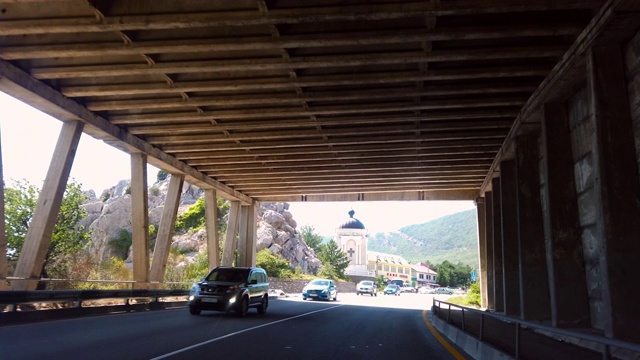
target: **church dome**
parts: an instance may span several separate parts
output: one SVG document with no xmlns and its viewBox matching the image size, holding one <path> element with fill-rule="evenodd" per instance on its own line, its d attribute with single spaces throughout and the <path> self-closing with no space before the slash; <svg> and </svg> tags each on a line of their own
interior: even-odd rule
<svg viewBox="0 0 640 360">
<path fill-rule="evenodd" d="M 364 224 L 359 220 L 353 217 L 355 213 L 355 211 L 350 209 L 349 213 L 350 219 L 341 225 L 340 226 L 339 228 L 344 229 L 360 229 L 364 230 L 365 228 Z"/>
</svg>

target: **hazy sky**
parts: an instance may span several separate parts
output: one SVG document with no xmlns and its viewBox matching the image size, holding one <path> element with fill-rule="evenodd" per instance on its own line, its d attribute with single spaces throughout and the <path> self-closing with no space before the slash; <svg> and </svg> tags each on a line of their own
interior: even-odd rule
<svg viewBox="0 0 640 360">
<path fill-rule="evenodd" d="M 26 105 L 0 92 L 0 129 L 4 178 L 7 186 L 11 186 L 11 181 L 25 179 L 41 189 L 61 127 L 61 122 Z M 412 202 L 334 202 L 312 203 L 290 203 L 290 210 L 299 227 L 306 225 L 313 226 L 319 234 L 327 236 L 333 235 L 336 228 L 349 219 L 348 211 L 353 209 L 355 213 L 354 217 L 360 220 L 371 233 L 397 230 L 403 226 L 426 222 L 450 214 L 475 208 L 472 201 L 414 201 Z M 130 159 L 129 155 L 83 133 L 70 176 L 83 185 L 83 190 L 93 189 L 97 196 L 121 180 L 130 178 Z M 149 164 L 147 173 L 149 185 L 155 182 L 158 169 Z"/>
</svg>

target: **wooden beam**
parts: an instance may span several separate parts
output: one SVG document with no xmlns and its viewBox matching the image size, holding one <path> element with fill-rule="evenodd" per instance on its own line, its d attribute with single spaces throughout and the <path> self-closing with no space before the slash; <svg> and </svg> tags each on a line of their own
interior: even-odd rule
<svg viewBox="0 0 640 360">
<path fill-rule="evenodd" d="M 0 90 L 20 100 L 25 101 L 40 110 L 60 120 L 75 120 L 83 122 L 85 126 L 84 131 L 93 137 L 115 145 L 120 149 L 130 153 L 143 152 L 149 156 L 148 161 L 153 165 L 170 173 L 184 173 L 188 182 L 203 188 L 215 188 L 230 199 L 238 199 L 246 203 L 252 203 L 252 199 L 208 177 L 140 139 L 111 124 L 106 120 L 77 103 L 68 99 L 55 90 L 45 84 L 34 79 L 8 62 L 0 60 Z"/>
<path fill-rule="evenodd" d="M 204 191 L 205 205 L 205 224 L 207 235 L 207 246 L 208 270 L 212 270 L 220 265 L 220 250 L 218 236 L 218 212 L 216 192 L 214 189 L 207 189 Z"/>
<path fill-rule="evenodd" d="M 237 240 L 238 228 L 240 213 L 240 203 L 236 201 L 231 201 L 230 207 L 228 215 L 228 221 L 226 233 L 224 248 L 221 266 L 233 266 Z"/>
<path fill-rule="evenodd" d="M 8 247 L 8 239 L 6 230 L 5 209 L 5 198 L 4 194 L 5 190 L 5 186 L 3 172 L 2 149 L 2 139 L 1 128 L 0 130 L 0 219 L 2 219 L 0 222 L 0 291 L 5 290 L 9 290 L 9 285 L 6 279 L 8 275 L 8 259 L 6 255 Z"/>
<path fill-rule="evenodd" d="M 177 214 L 180 203 L 184 181 L 184 175 L 180 174 L 171 174 L 169 185 L 157 234 L 149 277 L 150 282 L 163 282 L 172 239 L 174 231 Z"/>
<path fill-rule="evenodd" d="M 222 92 L 260 90 L 294 90 L 298 88 L 349 85 L 383 85 L 421 81 L 471 80 L 478 79 L 536 77 L 547 76 L 553 65 L 538 64 L 529 66 L 506 66 L 498 68 L 471 68 L 451 70 L 429 70 L 425 73 L 421 74 L 406 71 L 378 72 L 371 73 L 367 72 L 352 74 L 346 77 L 342 74 L 336 75 L 314 76 L 299 76 L 295 79 L 269 77 L 265 78 L 257 76 L 249 80 L 243 79 L 235 79 L 176 81 L 169 85 L 165 82 L 136 84 L 112 84 L 64 86 L 60 89 L 65 96 L 72 97 L 127 95 L 160 94 L 179 94 L 183 92 L 194 92 L 215 91 Z M 446 85 L 444 92 L 439 94 L 448 94 Z"/>
<path fill-rule="evenodd" d="M 145 154 L 135 153 L 131 155 L 131 205 L 132 227 L 132 248 L 134 288 L 141 289 L 149 288 L 149 231 L 148 208 L 147 173 L 147 163 Z"/>
<path fill-rule="evenodd" d="M 28 279 L 27 281 L 15 280 L 11 285 L 11 290 L 35 290 L 43 268 L 46 255 L 54 229 L 77 148 L 84 126 L 83 122 L 75 121 L 68 121 L 63 123 L 42 189 L 38 197 L 38 201 L 26 235 L 23 247 L 14 272 L 14 277 Z"/>
<path fill-rule="evenodd" d="M 163 74 L 218 73 L 252 71 L 265 71 L 299 69 L 313 69 L 333 67 L 355 67 L 379 65 L 396 65 L 417 64 L 433 62 L 483 60 L 514 59 L 537 59 L 553 57 L 560 57 L 564 52 L 565 46 L 522 46 L 510 48 L 485 48 L 473 51 L 463 50 L 444 50 L 431 52 L 427 55 L 417 52 L 399 53 L 377 53 L 369 55 L 342 55 L 311 57 L 293 57 L 287 61 L 271 58 L 263 58 L 232 60 L 158 62 L 151 66 L 145 62 L 126 64 L 66 66 L 52 67 L 34 67 L 29 71 L 33 77 L 41 80 L 127 76 Z"/>
<path fill-rule="evenodd" d="M 213 24 L 232 27 L 236 26 L 309 23 L 344 21 L 359 21 L 393 19 L 400 19 L 430 14 L 436 16 L 448 16 L 471 15 L 533 11 L 537 12 L 544 11 L 586 9 L 596 10 L 601 5 L 601 1 L 591 0 L 567 0 L 560 2 L 552 0 L 538 0 L 534 2 L 523 0 L 480 2 L 469 0 L 455 0 L 444 3 L 420 2 L 405 4 L 400 8 L 393 4 L 313 7 L 286 9 L 271 9 L 267 14 L 256 11 L 246 11 L 202 12 L 185 14 L 177 13 L 136 15 L 106 16 L 97 19 L 92 13 L 87 13 L 86 17 L 42 19 L 6 20 L 0 23 L 0 35 L 47 34 L 61 33 L 104 32 L 143 30 L 178 29 L 205 27 L 209 27 Z M 0 0 L 5 2 L 10 0 Z"/>
</svg>

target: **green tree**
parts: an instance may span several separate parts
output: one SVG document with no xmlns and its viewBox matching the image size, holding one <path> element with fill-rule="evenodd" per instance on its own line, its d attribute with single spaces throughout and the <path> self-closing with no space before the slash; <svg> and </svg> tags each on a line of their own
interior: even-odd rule
<svg viewBox="0 0 640 360">
<path fill-rule="evenodd" d="M 44 264 L 41 276 L 68 276 L 69 265 L 77 254 L 86 246 L 90 239 L 90 233 L 78 224 L 81 219 L 87 216 L 81 205 L 86 199 L 86 195 L 82 192 L 80 184 L 71 179 L 65 190 L 58 215 L 47 251 L 45 255 Z M 36 187 L 25 181 L 19 181 L 12 187 L 5 188 L 5 215 L 7 224 L 8 254 L 11 259 L 17 259 L 20 255 L 37 202 L 39 191 Z"/>
<path fill-rule="evenodd" d="M 119 229 L 117 234 L 114 238 L 110 239 L 108 244 L 114 251 L 119 259 L 126 259 L 129 249 L 132 244 L 132 234 L 126 229 Z"/>
<path fill-rule="evenodd" d="M 322 244 L 322 236 L 316 233 L 315 232 L 315 227 L 311 226 L 306 225 L 306 226 L 301 227 L 300 231 L 304 242 L 310 247 L 317 253 L 319 252 Z"/>
<path fill-rule="evenodd" d="M 323 262 L 323 268 L 320 272 L 321 276 L 333 279 L 345 279 L 344 271 L 349 266 L 349 258 L 344 252 L 339 249 L 337 243 L 334 241 L 330 241 L 326 244 L 323 244 L 318 254 L 319 259 Z"/>
<path fill-rule="evenodd" d="M 163 181 L 163 180 L 167 179 L 168 175 L 169 175 L 166 171 L 162 170 L 159 170 L 157 174 L 157 182 Z"/>
</svg>

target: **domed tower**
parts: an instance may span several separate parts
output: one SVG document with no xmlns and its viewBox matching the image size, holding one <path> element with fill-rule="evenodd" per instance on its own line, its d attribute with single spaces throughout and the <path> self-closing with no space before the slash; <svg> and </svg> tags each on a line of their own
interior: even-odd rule
<svg viewBox="0 0 640 360">
<path fill-rule="evenodd" d="M 354 217 L 355 213 L 353 209 L 348 212 L 350 218 L 337 228 L 335 240 L 342 251 L 345 252 L 350 260 L 350 264 L 345 271 L 345 275 L 367 276 L 371 275 L 367 269 L 367 246 L 368 236 L 366 228 L 362 222 Z"/>
</svg>

